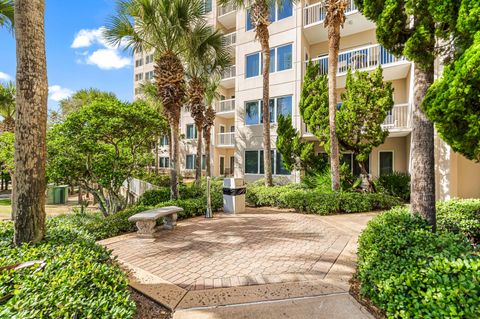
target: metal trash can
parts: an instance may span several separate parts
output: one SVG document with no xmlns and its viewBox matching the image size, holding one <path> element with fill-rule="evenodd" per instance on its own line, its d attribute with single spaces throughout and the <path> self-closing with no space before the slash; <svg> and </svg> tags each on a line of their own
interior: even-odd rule
<svg viewBox="0 0 480 319">
<path fill-rule="evenodd" d="M 245 212 L 245 198 L 246 188 L 243 179 L 239 178 L 225 178 L 224 181 L 223 193 L 224 213 L 240 213 Z"/>
</svg>

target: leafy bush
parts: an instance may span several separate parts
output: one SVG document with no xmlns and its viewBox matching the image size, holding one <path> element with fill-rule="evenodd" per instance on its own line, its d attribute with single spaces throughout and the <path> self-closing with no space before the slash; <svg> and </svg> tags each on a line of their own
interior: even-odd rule
<svg viewBox="0 0 480 319">
<path fill-rule="evenodd" d="M 304 186 L 297 184 L 289 184 L 291 185 L 270 187 L 260 186 L 251 186 L 247 187 L 247 191 L 246 198 L 249 203 L 256 206 L 271 206 L 283 208 L 292 208 L 302 212 L 326 215 L 338 213 L 350 213 L 370 211 L 378 209 L 387 209 L 402 204 L 401 200 L 395 197 L 383 194 L 343 192 L 337 193 L 332 192 L 326 193 L 318 190 L 305 188 Z"/>
<path fill-rule="evenodd" d="M 4 270 L 0 272 L 0 295 L 12 297 L 2 303 L 0 310 L 0 318 L 133 318 L 135 311 L 135 304 L 130 298 L 127 288 L 128 284 L 126 276 L 116 264 L 112 263 L 110 252 L 106 249 L 96 244 L 94 238 L 85 230 L 72 225 L 63 218 L 54 218 L 47 223 L 47 235 L 45 240 L 37 245 L 24 245 L 18 248 L 12 246 L 13 223 L 0 223 L 0 267 L 33 260 L 45 260 L 45 266 L 41 270 L 37 266 L 16 270 Z M 89 223 L 97 217 L 91 217 L 85 223 Z"/>
<path fill-rule="evenodd" d="M 303 178 L 302 183 L 307 187 L 305 188 L 315 189 L 326 193 L 331 192 L 332 192 L 331 183 L 331 174 L 329 169 L 327 169 L 321 172 L 319 172 L 311 173 Z"/>
<path fill-rule="evenodd" d="M 146 191 L 139 199 L 137 204 L 145 206 L 156 206 L 170 201 L 170 188 L 164 187 L 160 187 L 157 189 Z M 199 188 L 192 184 L 191 186 L 181 185 L 179 191 L 181 199 L 196 199 L 203 198 L 206 204 L 206 181 L 204 178 Z M 211 179 L 211 199 L 212 209 L 215 211 L 222 207 L 223 207 L 223 181 L 220 179 Z"/>
<path fill-rule="evenodd" d="M 461 233 L 468 237 L 471 242 L 476 245 L 480 242 L 480 199 L 457 199 L 438 203 L 437 204 L 437 226 L 439 230 L 444 230 L 456 233 Z"/>
<path fill-rule="evenodd" d="M 358 254 L 358 277 L 361 283 L 361 292 L 386 312 L 388 317 L 420 318 L 428 317 L 433 318 L 447 317 L 454 318 L 477 318 L 480 301 L 480 259 L 472 253 L 472 249 L 463 236 L 451 233 L 432 233 L 425 220 L 417 216 L 413 216 L 404 208 L 398 208 L 383 213 L 369 222 L 359 239 Z"/>
<path fill-rule="evenodd" d="M 393 172 L 393 173 L 380 176 L 376 181 L 376 185 L 379 191 L 387 194 L 401 198 L 406 201 L 410 201 L 410 176 L 408 173 L 398 172 Z"/>
<path fill-rule="evenodd" d="M 162 202 L 169 201 L 170 199 L 170 188 L 166 187 L 159 187 L 158 189 L 154 189 L 148 190 L 140 196 L 137 203 L 140 205 L 151 206 L 157 205 L 158 204 Z"/>
<path fill-rule="evenodd" d="M 154 185 L 158 187 L 170 187 L 170 176 L 168 175 L 163 175 L 152 173 L 145 172 L 143 173 L 138 175 L 137 178 L 144 181 Z M 179 176 L 179 182 L 182 183 L 182 176 Z"/>
</svg>

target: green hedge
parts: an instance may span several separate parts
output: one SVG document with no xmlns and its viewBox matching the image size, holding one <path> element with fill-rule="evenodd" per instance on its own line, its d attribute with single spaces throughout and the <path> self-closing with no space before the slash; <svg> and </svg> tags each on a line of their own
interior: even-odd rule
<svg viewBox="0 0 480 319">
<path fill-rule="evenodd" d="M 401 198 L 408 202 L 410 199 L 410 183 L 411 179 L 409 173 L 399 172 L 395 172 L 381 176 L 375 181 L 378 191 L 397 197 Z"/>
<path fill-rule="evenodd" d="M 16 248 L 12 246 L 13 228 L 13 223 L 0 223 L 0 267 L 33 260 L 46 260 L 46 265 L 41 271 L 36 271 L 37 267 L 26 268 L 18 271 L 4 270 L 0 272 L 0 296 L 12 295 L 9 300 L 0 305 L 0 318 L 20 318 L 24 319 L 45 318 L 133 318 L 135 311 L 135 303 L 130 299 L 130 295 L 127 289 L 128 282 L 125 274 L 111 260 L 110 251 L 96 244 L 94 238 L 88 232 L 69 223 L 63 223 L 63 218 L 58 220 L 54 218 L 47 225 L 47 235 L 44 241 L 37 245 L 26 245 Z"/>
<path fill-rule="evenodd" d="M 480 199 L 456 199 L 437 203 L 437 225 L 438 229 L 457 233 L 461 233 L 468 237 L 471 242 L 477 246 L 480 242 Z"/>
<path fill-rule="evenodd" d="M 480 258 L 473 253 L 472 247 L 462 235 L 445 232 L 432 233 L 424 220 L 411 215 L 406 208 L 397 208 L 379 215 L 370 222 L 359 238 L 358 255 L 358 277 L 361 283 L 361 293 L 372 300 L 378 306 L 385 311 L 388 317 L 417 318 L 478 318 L 478 306 L 480 302 Z"/>
<path fill-rule="evenodd" d="M 260 186 L 248 186 L 246 196 L 247 202 L 256 206 L 271 206 L 283 208 L 292 208 L 302 212 L 324 215 L 339 213 L 352 213 L 370 211 L 380 209 L 387 209 L 402 204 L 401 200 L 392 196 L 383 194 L 367 193 L 342 192 L 334 193 L 326 193 L 313 189 L 309 189 L 297 184 L 270 187 Z"/>
</svg>

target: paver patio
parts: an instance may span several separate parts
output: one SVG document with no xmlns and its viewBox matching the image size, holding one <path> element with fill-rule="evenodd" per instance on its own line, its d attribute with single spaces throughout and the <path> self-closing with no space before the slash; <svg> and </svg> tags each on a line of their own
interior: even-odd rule
<svg viewBox="0 0 480 319">
<path fill-rule="evenodd" d="M 346 294 L 348 290 L 348 281 L 354 270 L 356 242 L 359 233 L 374 213 L 331 216 L 324 216 L 297 214 L 286 210 L 249 208 L 246 213 L 236 215 L 216 214 L 214 219 L 206 220 L 201 217 L 180 221 L 174 231 L 160 231 L 153 239 L 139 238 L 133 233 L 100 241 L 112 250 L 122 264 L 131 271 L 130 280 L 132 286 L 173 310 L 241 304 L 340 294 Z"/>
</svg>

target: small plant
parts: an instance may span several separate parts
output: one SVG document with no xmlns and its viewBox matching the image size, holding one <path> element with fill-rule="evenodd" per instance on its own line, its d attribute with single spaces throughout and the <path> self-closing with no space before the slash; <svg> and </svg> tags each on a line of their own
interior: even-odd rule
<svg viewBox="0 0 480 319">
<path fill-rule="evenodd" d="M 410 199 L 410 176 L 408 173 L 400 172 L 393 172 L 393 173 L 380 176 L 376 181 L 376 187 L 378 191 L 394 196 L 401 198 L 408 202 Z"/>
</svg>

